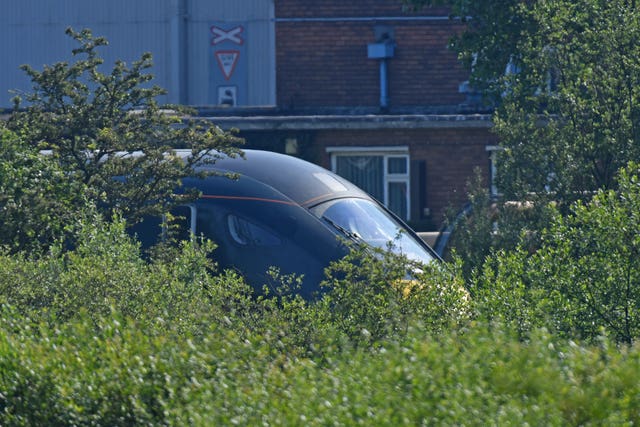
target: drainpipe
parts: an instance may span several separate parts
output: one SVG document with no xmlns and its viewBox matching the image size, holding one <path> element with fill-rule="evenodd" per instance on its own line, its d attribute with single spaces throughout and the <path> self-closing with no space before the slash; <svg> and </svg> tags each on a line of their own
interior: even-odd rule
<svg viewBox="0 0 640 427">
<path fill-rule="evenodd" d="M 387 38 L 380 42 L 376 43 L 368 44 L 368 59 L 379 59 L 380 91 L 380 107 L 382 110 L 386 110 L 388 106 L 388 86 L 387 59 L 394 57 L 395 44 L 391 39 Z"/>
<path fill-rule="evenodd" d="M 380 60 L 380 107 L 385 110 L 388 106 L 388 90 L 387 67 L 387 60 L 388 59 L 384 58 Z"/>
</svg>

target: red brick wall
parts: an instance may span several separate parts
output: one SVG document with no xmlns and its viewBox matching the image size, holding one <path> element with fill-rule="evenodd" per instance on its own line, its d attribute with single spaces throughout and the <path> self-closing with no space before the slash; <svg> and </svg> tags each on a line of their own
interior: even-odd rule
<svg viewBox="0 0 640 427">
<path fill-rule="evenodd" d="M 395 33 L 395 57 L 388 59 L 388 94 L 390 107 L 435 106 L 448 106 L 460 104 L 466 97 L 458 92 L 458 84 L 467 79 L 467 74 L 458 62 L 454 53 L 446 48 L 450 37 L 462 28 L 458 22 L 447 20 L 390 20 L 386 18 L 410 17 L 415 15 L 403 12 L 400 0 L 361 0 L 354 2 L 331 0 L 278 0 L 275 4 L 276 23 L 277 103 L 282 108 L 343 107 L 379 107 L 380 101 L 379 60 L 367 58 L 367 44 L 376 42 L 374 28 L 380 25 L 392 27 Z M 444 18 L 448 16 L 445 9 L 425 9 L 420 16 Z M 365 20 L 340 20 L 335 18 L 356 18 Z M 309 21 L 305 18 L 321 19 L 328 18 L 324 21 Z"/>
<path fill-rule="evenodd" d="M 449 11 L 445 8 L 424 9 L 417 16 L 404 11 L 401 0 L 360 0 L 351 2 L 343 0 L 275 0 L 277 84 L 277 102 L 279 107 L 294 112 L 304 110 L 319 111 L 323 108 L 351 109 L 355 111 L 376 111 L 380 104 L 380 75 L 379 60 L 367 58 L 367 45 L 376 42 L 376 28 L 382 26 L 392 28 L 396 45 L 394 57 L 388 60 L 388 99 L 390 111 L 415 112 L 454 112 L 455 108 L 466 101 L 466 95 L 459 93 L 458 86 L 469 77 L 452 51 L 447 48 L 451 36 L 463 29 L 461 22 L 447 19 Z M 488 176 L 490 158 L 485 146 L 497 144 L 489 129 L 459 127 L 431 129 L 336 130 L 316 131 L 309 133 L 308 154 L 329 169 L 331 160 L 325 149 L 329 146 L 390 146 L 405 145 L 409 147 L 411 160 L 424 160 L 426 168 L 426 206 L 431 210 L 431 223 L 438 227 L 448 207 L 461 207 L 466 201 L 466 183 L 473 177 L 474 169 L 479 168 Z"/>
<path fill-rule="evenodd" d="M 466 184 L 473 177 L 475 168 L 479 168 L 486 178 L 489 174 L 489 154 L 486 150 L 486 146 L 496 144 L 496 137 L 487 129 L 390 129 L 388 130 L 362 131 L 324 131 L 316 133 L 313 144 L 322 161 L 321 165 L 330 169 L 330 156 L 325 149 L 330 146 L 361 146 L 372 147 L 377 146 L 404 145 L 408 146 L 411 160 L 425 160 L 426 166 L 426 205 L 430 210 L 432 222 L 438 227 L 448 208 L 460 208 L 467 200 L 467 191 Z"/>
<path fill-rule="evenodd" d="M 447 16 L 449 9 L 445 7 L 435 7 L 425 8 L 420 11 L 414 12 L 407 10 L 403 5 L 401 0 L 357 0 L 353 1 L 341 0 L 275 0 L 275 14 L 277 18 L 308 17 L 350 17 L 373 16 L 429 16 L 434 15 Z"/>
</svg>

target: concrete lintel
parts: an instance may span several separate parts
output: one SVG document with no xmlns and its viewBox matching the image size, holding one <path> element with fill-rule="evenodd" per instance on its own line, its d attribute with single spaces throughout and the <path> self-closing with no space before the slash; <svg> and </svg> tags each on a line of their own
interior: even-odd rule
<svg viewBox="0 0 640 427">
<path fill-rule="evenodd" d="M 455 114 L 451 115 L 360 115 L 346 116 L 324 115 L 294 116 L 251 116 L 247 117 L 235 116 L 205 117 L 224 129 L 236 128 L 243 131 L 312 130 L 351 130 L 400 129 L 450 129 L 473 128 L 489 128 L 493 126 L 490 114 L 482 114 L 462 115 Z"/>
</svg>

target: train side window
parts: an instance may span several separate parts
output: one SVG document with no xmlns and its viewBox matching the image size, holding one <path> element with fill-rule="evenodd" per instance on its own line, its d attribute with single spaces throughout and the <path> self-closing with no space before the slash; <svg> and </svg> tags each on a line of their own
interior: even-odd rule
<svg viewBox="0 0 640 427">
<path fill-rule="evenodd" d="M 234 241 L 239 244 L 245 246 L 276 246 L 282 243 L 281 239 L 269 230 L 246 219 L 230 213 L 227 217 L 227 224 L 229 232 Z"/>
<path fill-rule="evenodd" d="M 163 240 L 171 239 L 177 241 L 190 240 L 195 233 L 195 224 L 194 220 L 195 216 L 195 206 L 191 205 L 182 205 L 171 209 L 170 214 L 164 215 L 163 222 Z"/>
</svg>

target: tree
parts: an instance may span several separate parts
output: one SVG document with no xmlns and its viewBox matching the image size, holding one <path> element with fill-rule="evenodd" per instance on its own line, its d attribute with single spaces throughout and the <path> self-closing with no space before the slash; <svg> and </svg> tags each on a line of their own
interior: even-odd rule
<svg viewBox="0 0 640 427">
<path fill-rule="evenodd" d="M 586 203 L 601 189 L 617 190 L 616 174 L 631 161 L 640 161 L 640 44 L 640 12 L 632 0 L 403 0 L 406 5 L 416 8 L 448 4 L 452 18 L 466 22 L 466 30 L 451 38 L 451 46 L 469 70 L 471 84 L 484 95 L 485 102 L 494 107 L 494 129 L 503 148 L 497 155 L 497 187 L 502 196 L 498 201 L 476 196 L 473 210 L 473 215 L 458 223 L 451 243 L 464 258 L 466 276 L 483 265 L 486 255 L 497 249 L 514 250 L 520 244 L 527 246 L 526 254 L 538 249 L 551 212 L 556 208 L 563 215 L 569 215 L 574 202 L 582 200 Z"/>
<path fill-rule="evenodd" d="M 536 2 L 529 13 L 540 29 L 521 43 L 519 62 L 524 74 L 506 80 L 514 87 L 505 94 L 503 107 L 497 111 L 496 126 L 506 149 L 500 160 L 502 171 L 499 185 L 508 194 L 524 197 L 526 193 L 547 191 L 558 201 L 570 201 L 588 197 L 597 189 L 616 189 L 616 173 L 629 162 L 640 158 L 639 112 L 640 48 L 637 43 L 640 32 L 640 13 L 633 3 L 625 0 L 603 1 L 584 0 L 578 1 Z"/>
<path fill-rule="evenodd" d="M 175 190 L 182 178 L 195 175 L 194 165 L 199 162 L 214 161 L 222 155 L 239 156 L 241 140 L 232 134 L 224 132 L 214 124 L 204 119 L 193 118 L 192 111 L 180 106 L 160 106 L 155 99 L 166 91 L 150 83 L 153 77 L 147 72 L 152 66 L 152 57 L 148 52 L 130 66 L 118 60 L 109 74 L 102 73 L 104 60 L 98 55 L 98 48 L 108 44 L 103 37 L 94 37 L 90 30 L 75 31 L 69 28 L 66 33 L 81 45 L 72 51 L 79 59 L 72 63 L 60 62 L 38 71 L 26 64 L 23 68 L 33 81 L 34 92 L 26 97 L 27 105 L 22 111 L 22 99 L 15 99 L 16 108 L 6 125 L 33 149 L 51 151 L 48 161 L 56 163 L 64 172 L 67 179 L 84 185 L 87 200 L 93 203 L 108 215 L 115 208 L 131 222 L 144 215 L 164 211 L 170 206 L 194 195 L 190 194 L 176 195 Z M 190 149 L 192 155 L 186 159 L 178 159 L 171 151 L 176 148 Z M 122 156 L 118 153 L 143 152 L 143 156 Z M 127 178 L 115 180 L 119 176 Z"/>
<path fill-rule="evenodd" d="M 39 252 L 56 239 L 70 232 L 71 224 L 78 220 L 80 207 L 88 204 L 85 196 L 85 186 L 80 182 L 67 179 L 67 174 L 55 163 L 39 154 L 37 150 L 31 148 L 17 135 L 7 129 L 0 122 L 0 243 L 10 251 Z"/>
<path fill-rule="evenodd" d="M 544 326 L 567 336 L 593 340 L 605 333 L 617 341 L 629 344 L 640 338 L 640 268 L 638 262 L 640 255 L 640 165 L 632 163 L 618 174 L 618 190 L 599 190 L 589 202 L 575 201 L 567 215 L 556 213 L 542 239 L 541 248 L 532 255 L 523 247 L 513 251 L 503 251 L 491 256 L 471 286 L 473 299 L 479 306 L 479 312 L 491 319 L 498 318 L 514 325 L 525 334 L 536 327 Z"/>
<path fill-rule="evenodd" d="M 638 106 L 640 73 L 640 14 L 633 0 L 558 0 L 548 1 L 496 0 L 472 1 L 404 0 L 408 4 L 417 7 L 446 3 L 451 5 L 452 15 L 468 21 L 467 31 L 452 39 L 452 46 L 471 70 L 471 81 L 496 106 L 495 129 L 505 150 L 499 157 L 498 186 L 507 198 L 519 200 L 531 199 L 532 195 L 548 195 L 567 208 L 572 201 L 592 195 L 599 188 L 616 188 L 615 174 L 630 161 L 640 158 L 640 110 Z"/>
</svg>

